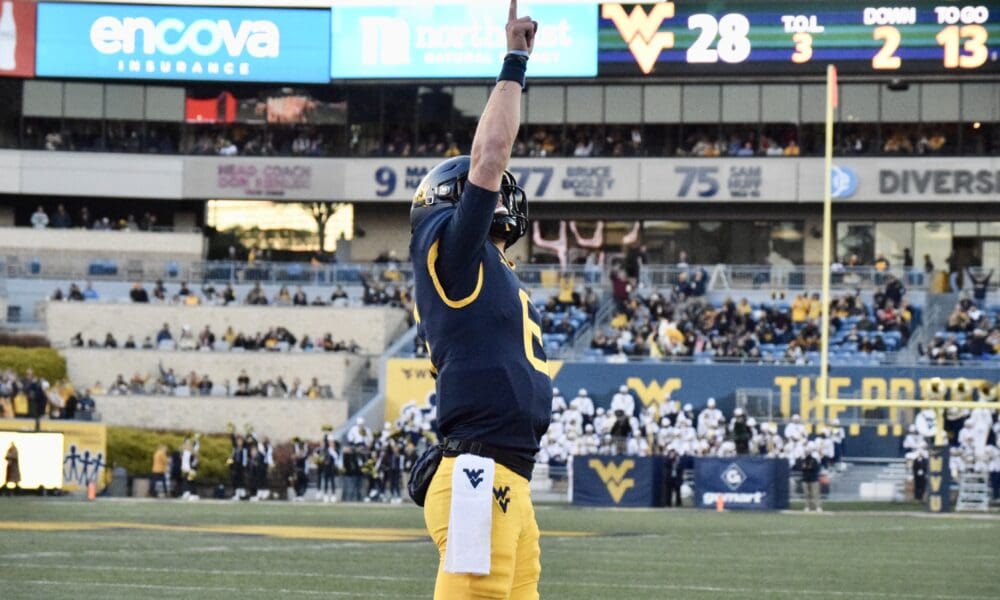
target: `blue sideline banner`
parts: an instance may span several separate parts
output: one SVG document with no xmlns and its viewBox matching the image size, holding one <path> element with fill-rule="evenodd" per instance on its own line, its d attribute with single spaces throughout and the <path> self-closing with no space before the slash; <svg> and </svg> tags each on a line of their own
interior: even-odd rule
<svg viewBox="0 0 1000 600">
<path fill-rule="evenodd" d="M 584 506 L 623 507 L 651 507 L 663 505 L 662 483 L 663 479 L 663 461 L 658 457 L 612 456 L 575 456 L 573 464 L 573 504 Z"/>
<path fill-rule="evenodd" d="M 771 510 L 786 509 L 789 504 L 789 468 L 787 460 L 777 459 L 740 457 L 736 458 L 695 458 L 695 506 L 703 508 L 715 508 L 717 499 L 721 495 L 727 509 Z"/>
</svg>

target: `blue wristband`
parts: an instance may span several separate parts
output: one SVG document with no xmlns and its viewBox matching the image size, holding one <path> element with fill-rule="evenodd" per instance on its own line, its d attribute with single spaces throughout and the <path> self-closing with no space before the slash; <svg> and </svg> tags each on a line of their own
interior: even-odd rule
<svg viewBox="0 0 1000 600">
<path fill-rule="evenodd" d="M 526 87 L 526 67 L 528 59 L 526 53 L 522 54 L 517 51 L 512 51 L 505 56 L 502 68 L 500 74 L 497 78 L 497 82 L 504 81 L 513 81 L 519 83 L 522 88 L 522 92 Z"/>
</svg>

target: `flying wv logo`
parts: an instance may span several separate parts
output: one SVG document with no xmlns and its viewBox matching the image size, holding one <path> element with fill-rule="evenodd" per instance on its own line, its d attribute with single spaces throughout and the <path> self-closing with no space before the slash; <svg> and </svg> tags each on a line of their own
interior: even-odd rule
<svg viewBox="0 0 1000 600">
<path fill-rule="evenodd" d="M 493 489 L 493 494 L 501 510 L 506 514 L 510 499 L 509 494 L 510 488 L 508 485 L 503 487 L 497 487 Z"/>
<path fill-rule="evenodd" d="M 674 33 L 658 31 L 664 20 L 673 18 L 675 13 L 673 2 L 661 2 L 656 4 L 648 15 L 641 5 L 636 5 L 628 15 L 621 4 L 606 4 L 602 6 L 602 17 L 613 22 L 632 53 L 643 74 L 649 74 L 653 69 L 662 51 L 674 47 Z"/>
<path fill-rule="evenodd" d="M 481 483 L 483 479 L 481 476 L 484 471 L 483 469 L 467 469 L 463 469 L 463 470 L 473 488 L 477 488 L 480 482 Z"/>
<path fill-rule="evenodd" d="M 600 459 L 591 459 L 588 463 L 589 467 L 594 470 L 605 485 L 615 504 L 619 503 L 626 492 L 635 486 L 635 481 L 631 478 L 626 478 L 627 473 L 635 466 L 634 460 L 628 458 L 617 465 L 610 461 L 605 465 Z"/>
</svg>

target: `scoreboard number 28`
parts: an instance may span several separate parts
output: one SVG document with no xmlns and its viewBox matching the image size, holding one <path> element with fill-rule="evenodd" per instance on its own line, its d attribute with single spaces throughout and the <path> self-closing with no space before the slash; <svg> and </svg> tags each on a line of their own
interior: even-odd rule
<svg viewBox="0 0 1000 600">
<path fill-rule="evenodd" d="M 721 60 L 728 63 L 741 63 L 750 57 L 751 45 L 749 38 L 750 22 L 745 15 L 738 13 L 726 14 L 717 20 L 713 15 L 704 13 L 691 15 L 688 19 L 688 29 L 700 29 L 701 33 L 686 54 L 688 63 L 715 63 Z M 718 35 L 719 41 L 715 50 L 710 47 Z"/>
</svg>

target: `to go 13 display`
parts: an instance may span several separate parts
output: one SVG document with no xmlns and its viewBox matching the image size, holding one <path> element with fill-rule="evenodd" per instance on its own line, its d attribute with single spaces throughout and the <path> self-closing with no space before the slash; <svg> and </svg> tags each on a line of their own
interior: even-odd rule
<svg viewBox="0 0 1000 600">
<path fill-rule="evenodd" d="M 1000 7 L 996 4 L 951 4 L 942 2 L 876 3 L 841 0 L 818 2 L 790 0 L 740 0 L 696 1 L 679 0 L 652 4 L 606 3 L 601 6 L 599 34 L 599 70 L 601 75 L 622 75 L 745 74 L 749 72 L 778 75 L 822 72 L 828 62 L 836 64 L 841 73 L 995 73 L 1000 71 L 997 45 L 1000 41 Z"/>
</svg>

